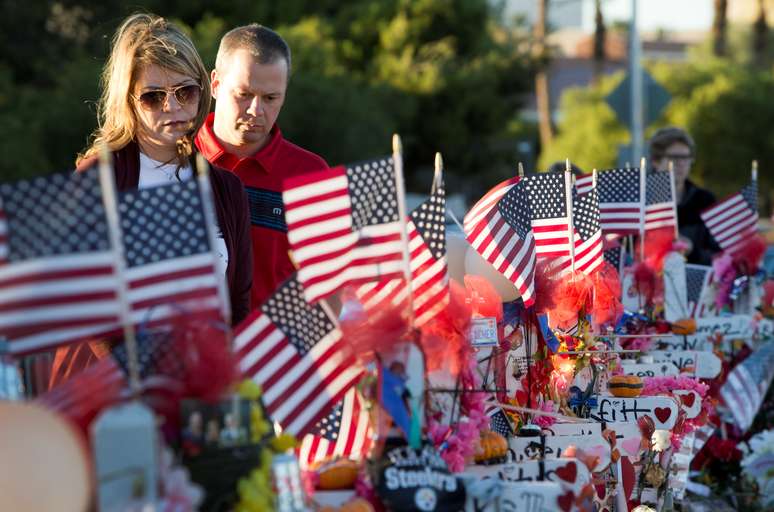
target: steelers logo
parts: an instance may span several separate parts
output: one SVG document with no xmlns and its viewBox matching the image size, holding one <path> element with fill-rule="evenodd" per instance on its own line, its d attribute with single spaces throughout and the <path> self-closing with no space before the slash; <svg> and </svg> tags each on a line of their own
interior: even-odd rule
<svg viewBox="0 0 774 512">
<path fill-rule="evenodd" d="M 425 487 L 417 490 L 414 499 L 416 507 L 422 511 L 432 511 L 436 509 L 437 499 L 436 492 L 430 488 Z"/>
</svg>

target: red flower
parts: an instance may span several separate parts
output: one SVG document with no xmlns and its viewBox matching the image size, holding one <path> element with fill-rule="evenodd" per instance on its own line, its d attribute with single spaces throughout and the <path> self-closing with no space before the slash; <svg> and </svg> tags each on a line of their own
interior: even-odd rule
<svg viewBox="0 0 774 512">
<path fill-rule="evenodd" d="M 725 462 L 740 461 L 743 456 L 742 452 L 737 447 L 737 442 L 731 439 L 724 440 L 714 435 L 708 442 L 708 448 L 713 457 Z"/>
</svg>

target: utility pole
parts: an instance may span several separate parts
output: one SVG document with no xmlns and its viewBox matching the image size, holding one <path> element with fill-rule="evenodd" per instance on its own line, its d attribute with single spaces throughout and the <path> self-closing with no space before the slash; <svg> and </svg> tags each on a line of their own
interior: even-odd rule
<svg viewBox="0 0 774 512">
<path fill-rule="evenodd" d="M 637 162 L 643 157 L 643 141 L 644 137 L 643 116 L 643 79 L 641 63 L 641 45 L 638 32 L 638 13 L 637 15 L 638 4 L 638 0 L 631 0 L 632 15 L 630 29 L 629 58 L 631 82 L 631 127 L 630 131 L 632 140 L 632 161 Z"/>
<path fill-rule="evenodd" d="M 549 83 L 548 78 L 548 55 L 546 42 L 547 28 L 547 13 L 549 0 L 538 0 L 538 13 L 534 28 L 535 48 L 535 57 L 537 61 L 537 70 L 535 76 L 535 90 L 538 116 L 541 147 L 545 148 L 553 140 L 553 128 L 551 115 Z"/>
</svg>

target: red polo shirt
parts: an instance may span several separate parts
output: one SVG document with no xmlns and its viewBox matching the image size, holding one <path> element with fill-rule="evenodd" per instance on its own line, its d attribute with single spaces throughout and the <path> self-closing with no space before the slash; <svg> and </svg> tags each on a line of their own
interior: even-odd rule
<svg viewBox="0 0 774 512">
<path fill-rule="evenodd" d="M 197 135 L 194 143 L 211 164 L 231 171 L 239 177 L 244 185 L 250 206 L 251 234 L 253 249 L 253 284 L 251 292 L 251 305 L 253 309 L 259 306 L 272 294 L 279 284 L 292 274 L 294 269 L 288 255 L 289 247 L 281 193 L 283 180 L 307 172 L 328 168 L 326 162 L 319 156 L 301 148 L 284 139 L 277 124 L 271 129 L 271 138 L 266 146 L 250 157 L 240 158 L 227 152 L 215 136 L 213 130 L 214 114 L 211 113 Z"/>
</svg>

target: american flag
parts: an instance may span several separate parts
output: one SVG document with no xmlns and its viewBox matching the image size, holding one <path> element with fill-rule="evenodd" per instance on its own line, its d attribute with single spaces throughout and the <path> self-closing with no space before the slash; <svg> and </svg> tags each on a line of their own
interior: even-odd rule
<svg viewBox="0 0 774 512">
<path fill-rule="evenodd" d="M 615 268 L 619 275 L 623 273 L 625 255 L 625 251 L 623 246 L 619 245 L 620 246 L 613 247 L 604 251 L 604 259 Z"/>
<path fill-rule="evenodd" d="M 411 279 L 411 288 L 415 326 L 420 327 L 444 310 L 449 300 L 448 277 L 446 259 L 445 226 L 445 194 L 442 182 L 433 192 L 429 198 L 412 211 L 407 222 L 409 244 Z M 385 279 L 358 287 L 356 293 L 367 312 L 387 300 L 396 305 L 403 302 L 409 293 L 404 279 Z"/>
<path fill-rule="evenodd" d="M 672 188 L 672 171 L 649 171 L 646 177 L 646 190 L 645 227 L 646 231 L 653 230 L 665 227 L 673 227 L 677 225 L 676 205 Z"/>
<path fill-rule="evenodd" d="M 114 271 L 115 254 L 110 242 L 108 226 L 99 179 L 96 173 L 57 174 L 0 186 L 0 337 L 8 340 L 10 352 L 18 355 L 44 350 L 91 337 L 99 337 L 115 331 L 119 327 L 120 309 L 115 289 L 117 281 Z"/>
<path fill-rule="evenodd" d="M 733 254 L 742 249 L 750 236 L 756 233 L 756 229 L 758 218 L 757 195 L 757 181 L 746 186 L 738 193 L 703 211 L 700 215 L 712 235 L 724 251 Z"/>
<path fill-rule="evenodd" d="M 594 184 L 593 173 L 591 174 L 581 174 L 576 177 L 575 185 L 575 189 L 577 194 L 584 194 L 590 191 L 594 188 Z"/>
<path fill-rule="evenodd" d="M 485 413 L 490 419 L 490 430 L 499 434 L 507 438 L 513 436 L 514 432 L 510 421 L 507 415 L 497 403 L 497 399 L 493 396 L 485 402 Z"/>
<path fill-rule="evenodd" d="M 701 300 L 709 284 L 712 273 L 712 267 L 703 265 L 693 264 L 686 264 L 686 283 L 688 311 L 691 317 L 701 316 L 702 311 Z"/>
<path fill-rule="evenodd" d="M 263 401 L 270 415 L 289 433 L 298 436 L 307 432 L 330 410 L 359 379 L 362 374 L 353 357 L 347 350 L 334 316 L 320 304 L 312 306 L 305 300 L 302 287 L 295 275 L 282 284 L 266 302 L 243 321 L 236 330 L 234 344 L 241 372 L 259 384 L 263 390 Z"/>
<path fill-rule="evenodd" d="M 337 457 L 359 460 L 363 458 L 371 447 L 372 439 L 372 430 L 369 419 L 369 415 L 356 388 L 351 388 L 329 414 L 322 418 L 302 440 L 298 453 L 301 468 L 305 470 L 311 467 L 314 463 Z"/>
<path fill-rule="evenodd" d="M 219 319 L 221 308 L 221 300 L 218 293 L 218 272 L 207 232 L 207 220 L 197 180 L 193 179 L 167 185 L 123 192 L 119 197 L 118 205 L 126 262 L 126 278 L 128 282 L 128 294 L 133 324 L 153 326 L 168 322 L 173 317 L 183 313 L 207 314 Z"/>
<path fill-rule="evenodd" d="M 519 178 L 514 178 L 501 183 L 491 190 L 469 211 L 464 220 L 464 229 L 467 239 L 474 249 L 517 287 L 526 306 L 531 306 L 534 302 L 534 276 L 536 260 L 535 240 L 531 229 L 529 203 L 526 191 Z"/>
<path fill-rule="evenodd" d="M 573 218 L 575 251 L 574 249 L 575 268 L 589 275 L 599 268 L 604 261 L 602 231 L 600 225 L 600 214 L 598 196 L 595 188 L 584 194 L 578 194 L 573 197 Z"/>
<path fill-rule="evenodd" d="M 598 175 L 597 185 L 599 196 L 599 206 L 602 229 L 604 233 L 625 235 L 638 233 L 643 212 L 643 203 L 640 190 L 641 174 L 639 169 L 626 168 L 602 171 Z"/>
<path fill-rule="evenodd" d="M 360 284 L 377 279 L 402 277 L 404 270 L 402 233 L 404 228 L 399 215 L 399 199 L 392 157 L 303 175 L 285 181 L 283 194 L 288 228 L 288 238 L 294 259 L 298 267 L 298 278 L 310 303 L 332 294 L 346 284 Z"/>
<path fill-rule="evenodd" d="M 738 427 L 744 432 L 750 427 L 762 403 L 774 375 L 774 343 L 769 342 L 764 344 L 731 370 L 726 381 L 721 388 L 720 393 L 722 400 L 729 409 Z"/>
<path fill-rule="evenodd" d="M 66 416 L 81 425 L 86 426 L 95 415 L 104 408 L 131 396 L 128 386 L 129 365 L 125 343 L 113 348 L 110 356 L 101 359 L 36 399 L 37 403 Z M 170 339 L 169 333 L 155 333 L 150 336 L 140 336 L 137 340 L 137 353 L 141 395 L 155 408 L 162 407 L 167 408 L 177 402 L 175 400 L 183 390 L 184 367 Z"/>
<path fill-rule="evenodd" d="M 522 182 L 528 199 L 532 231 L 534 235 L 537 257 L 561 257 L 570 255 L 569 218 L 567 194 L 570 189 L 568 185 L 570 174 L 565 172 L 544 173 L 525 176 Z"/>
</svg>

